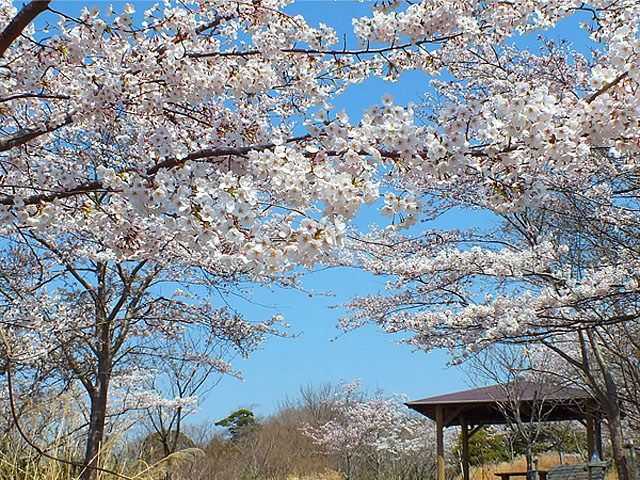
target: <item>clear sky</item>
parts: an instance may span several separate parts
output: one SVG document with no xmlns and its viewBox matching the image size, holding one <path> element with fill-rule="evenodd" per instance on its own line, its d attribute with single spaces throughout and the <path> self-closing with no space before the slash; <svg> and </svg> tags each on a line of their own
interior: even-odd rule
<svg viewBox="0 0 640 480">
<path fill-rule="evenodd" d="M 233 365 L 243 371 L 244 381 L 226 378 L 210 392 L 203 404 L 201 413 L 194 418 L 219 420 L 238 408 L 248 408 L 261 415 L 272 413 L 285 396 L 295 398 L 301 385 L 345 381 L 361 380 L 364 387 L 403 394 L 415 399 L 467 388 L 462 374 L 453 368 L 445 369 L 446 354 L 414 352 L 411 346 L 397 344 L 392 337 L 371 326 L 342 334 L 334 325 L 343 309 L 329 309 L 331 305 L 346 300 L 355 293 L 375 292 L 384 290 L 384 279 L 372 277 L 350 269 L 333 269 L 309 274 L 304 282 L 305 286 L 319 291 L 331 289 L 335 297 L 315 296 L 311 298 L 301 292 L 281 291 L 270 296 L 256 295 L 260 301 L 271 302 L 274 306 L 273 311 L 283 314 L 291 326 L 291 333 L 298 334 L 297 338 L 271 338 L 247 360 L 236 360 Z M 261 313 L 270 309 L 260 308 Z"/>
</svg>

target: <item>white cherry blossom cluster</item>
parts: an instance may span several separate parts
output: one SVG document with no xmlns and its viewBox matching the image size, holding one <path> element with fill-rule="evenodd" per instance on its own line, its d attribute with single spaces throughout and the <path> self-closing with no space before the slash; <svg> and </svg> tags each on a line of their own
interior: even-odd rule
<svg viewBox="0 0 640 480">
<path fill-rule="evenodd" d="M 307 125 L 312 138 L 293 141 L 286 119 L 322 104 L 348 84 L 366 77 L 438 64 L 467 81 L 463 65 L 473 57 L 475 71 L 495 69 L 489 61 L 477 62 L 517 30 L 550 25 L 582 6 L 572 2 L 523 2 L 517 5 L 488 6 L 480 3 L 423 1 L 396 12 L 391 6 L 355 23 L 364 41 L 397 43 L 406 38 L 411 41 L 379 55 L 373 47 L 357 54 L 348 51 L 329 53 L 337 34 L 327 26 L 310 27 L 302 17 L 283 14 L 276 3 L 204 2 L 191 11 L 182 7 L 150 8 L 141 25 L 133 25 L 134 6 L 126 5 L 122 12 L 85 10 L 78 19 L 62 18 L 53 37 L 43 44 L 24 36 L 4 53 L 13 68 L 4 74 L 3 108 L 5 137 L 29 138 L 29 155 L 11 142 L 5 152 L 7 172 L 3 178 L 5 223 L 47 226 L 55 218 L 98 226 L 116 221 L 113 243 L 115 256 L 142 255 L 153 251 L 159 237 L 174 234 L 217 257 L 232 270 L 244 262 L 258 274 L 273 272 L 277 262 L 286 268 L 299 261 L 310 266 L 340 242 L 341 224 L 377 195 L 380 163 L 391 168 L 410 189 L 430 183 L 435 186 L 465 185 L 470 169 L 477 174 L 473 181 L 484 189 L 488 206 L 499 211 L 516 209 L 544 195 L 545 187 L 539 174 L 553 161 L 566 170 L 591 150 L 592 142 L 582 132 L 600 132 L 599 104 L 614 96 L 616 120 L 620 126 L 633 125 L 633 94 L 623 94 L 633 76 L 627 65 L 634 65 L 634 8 L 621 6 L 627 27 L 620 26 L 606 7 L 598 18 L 597 38 L 611 43 L 610 54 L 593 67 L 592 87 L 613 82 L 626 72 L 629 77 L 588 103 L 569 97 L 569 89 L 584 88 L 569 81 L 560 93 L 557 86 L 477 75 L 467 90 L 484 88 L 494 93 L 474 102 L 453 102 L 438 128 L 415 128 L 412 108 L 395 107 L 389 99 L 366 113 L 358 126 L 341 117 Z M 404 217 L 406 226 L 414 223 L 421 205 L 414 194 L 387 195 L 386 213 Z M 634 142 L 634 131 L 598 143 L 623 151 Z M 506 50 L 500 63 L 512 61 L 512 77 L 532 78 L 521 70 L 525 62 Z M 91 199 L 72 192 L 97 191 L 109 189 L 108 204 L 96 208 Z M 321 221 L 313 239 L 300 233 L 298 226 L 303 219 Z M 29 111 L 26 127 L 11 120 L 17 111 Z M 289 225 L 290 232 L 274 231 L 273 225 Z M 585 65 L 564 63 L 567 70 L 577 70 Z M 35 137 L 25 136 L 25 128 L 37 130 Z M 269 265 L 257 260 L 266 251 Z M 134 231 L 146 222 L 144 236 Z M 416 48 L 419 42 L 431 44 L 429 49 Z M 108 157 L 108 165 L 95 160 Z"/>
<path fill-rule="evenodd" d="M 466 250 L 464 237 L 452 237 L 444 242 L 437 232 L 432 241 L 386 238 L 379 236 L 357 240 L 351 247 L 357 251 L 355 262 L 366 270 L 381 275 L 389 276 L 388 293 L 355 298 L 347 304 L 352 313 L 341 320 L 344 328 L 357 327 L 368 321 L 375 321 L 387 332 L 408 334 L 406 341 L 421 349 L 448 348 L 456 355 L 481 348 L 495 342 L 571 332 L 577 327 L 596 327 L 611 315 L 611 322 L 624 321 L 637 315 L 636 301 L 640 292 L 640 264 L 632 253 L 618 252 L 615 259 L 604 257 L 577 276 L 570 263 L 574 252 L 565 244 L 557 246 L 550 240 L 540 241 L 530 248 L 498 248 L 500 243 L 487 242 L 485 247 L 475 246 Z"/>
<path fill-rule="evenodd" d="M 371 203 L 378 191 L 370 168 L 364 173 L 342 165 L 342 148 L 327 161 L 306 156 L 303 140 L 284 145 L 293 134 L 287 119 L 325 102 L 331 81 L 342 82 L 339 76 L 327 77 L 339 59 L 295 51 L 299 49 L 327 48 L 336 42 L 335 32 L 324 25 L 313 29 L 300 17 L 292 17 L 280 11 L 281 4 L 267 1 L 248 5 L 238 2 L 201 2 L 192 10 L 182 7 L 151 8 L 140 25 L 133 25 L 135 6 L 125 5 L 122 12 L 84 10 L 79 18 L 61 18 L 55 35 L 41 44 L 35 40 L 39 34 L 31 30 L 7 50 L 3 59 L 13 66 L 4 72 L 0 95 L 3 101 L 3 164 L 10 165 L 2 179 L 4 233 L 23 227 L 44 230 L 62 222 L 66 231 L 100 232 L 112 251 L 98 254 L 123 260 L 158 254 L 168 238 L 219 262 L 221 269 L 251 271 L 257 276 L 285 271 L 296 263 L 311 265 L 341 244 L 345 221 L 351 218 L 364 202 Z M 12 120 L 18 111 L 29 113 L 26 124 Z M 99 201 L 91 193 L 104 192 Z M 20 146 L 29 143 L 29 152 Z"/>
<path fill-rule="evenodd" d="M 359 391 L 359 382 L 343 385 L 343 390 L 333 399 L 327 401 L 327 405 L 332 409 L 334 418 L 319 426 L 306 425 L 304 431 L 315 443 L 327 451 L 349 456 L 366 456 L 368 448 L 395 456 L 404 455 L 423 450 L 433 444 L 435 432 L 434 427 L 427 419 L 411 416 L 404 405 L 397 399 L 368 398 Z"/>
</svg>

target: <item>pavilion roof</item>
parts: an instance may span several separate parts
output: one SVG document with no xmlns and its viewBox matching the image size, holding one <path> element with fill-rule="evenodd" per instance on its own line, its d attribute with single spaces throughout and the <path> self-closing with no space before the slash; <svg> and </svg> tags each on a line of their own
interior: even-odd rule
<svg viewBox="0 0 640 480">
<path fill-rule="evenodd" d="M 529 421 L 582 420 L 586 419 L 588 407 L 592 412 L 595 408 L 595 403 L 589 394 L 581 389 L 523 380 L 473 389 L 407 402 L 407 406 L 436 421 L 436 409 L 442 406 L 444 417 L 444 426 L 460 425 L 464 419 L 469 425 L 502 424 L 507 422 L 507 414 L 511 415 L 517 402 L 522 421 Z"/>
</svg>

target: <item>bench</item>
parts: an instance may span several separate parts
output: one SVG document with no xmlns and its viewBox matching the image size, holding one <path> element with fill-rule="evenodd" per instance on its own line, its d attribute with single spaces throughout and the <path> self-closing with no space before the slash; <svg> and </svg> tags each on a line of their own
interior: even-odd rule
<svg viewBox="0 0 640 480">
<path fill-rule="evenodd" d="M 547 475 L 547 480 L 604 480 L 606 471 L 610 465 L 610 461 L 597 461 L 585 463 L 559 465 L 549 468 Z"/>
<path fill-rule="evenodd" d="M 537 475 L 538 480 L 604 480 L 606 471 L 610 465 L 610 461 L 597 461 L 595 462 L 557 465 L 546 470 L 541 470 L 532 472 Z M 509 480 L 513 477 L 526 477 L 528 472 L 521 471 L 517 472 L 506 472 L 494 473 L 495 477 L 500 477 L 500 480 Z"/>
<path fill-rule="evenodd" d="M 521 472 L 506 472 L 494 473 L 495 476 L 500 477 L 500 480 L 510 480 L 510 477 L 516 476 L 521 477 L 527 477 L 527 472 L 523 471 Z M 532 473 L 537 473 L 539 480 L 548 480 L 547 477 L 548 471 L 542 470 L 537 470 Z"/>
</svg>

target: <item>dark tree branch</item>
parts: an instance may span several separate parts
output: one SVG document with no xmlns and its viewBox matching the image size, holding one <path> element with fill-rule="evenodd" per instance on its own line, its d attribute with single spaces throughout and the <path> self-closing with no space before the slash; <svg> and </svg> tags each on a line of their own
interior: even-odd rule
<svg viewBox="0 0 640 480">
<path fill-rule="evenodd" d="M 14 18 L 5 28 L 0 34 L 0 57 L 2 57 L 9 47 L 31 22 L 41 13 L 46 10 L 51 0 L 32 0 L 31 2 L 24 6 Z"/>
<path fill-rule="evenodd" d="M 367 55 L 372 55 L 381 54 L 394 51 L 405 51 L 410 48 L 430 44 L 436 44 L 445 42 L 461 36 L 460 32 L 442 37 L 437 37 L 400 45 L 392 45 L 375 49 L 368 48 L 355 50 L 328 50 L 314 49 L 296 48 L 282 49 L 281 53 L 292 54 L 323 55 L 327 55 L 336 57 L 341 56 L 353 56 L 357 57 Z M 192 58 L 231 57 L 240 57 L 258 55 L 262 54 L 260 50 L 253 49 L 242 51 L 206 52 L 188 52 L 186 56 Z"/>
<path fill-rule="evenodd" d="M 20 94 L 16 94 L 1 98 L 0 99 L 0 103 L 4 103 L 9 101 L 28 98 L 54 99 L 64 100 L 68 100 L 72 97 L 65 95 L 61 95 L 38 93 L 22 93 Z"/>
<path fill-rule="evenodd" d="M 277 144 L 262 144 L 242 147 L 222 147 L 203 149 L 193 153 L 184 158 L 180 159 L 174 157 L 163 161 L 147 169 L 145 175 L 150 177 L 155 175 L 160 169 L 171 169 L 190 161 L 230 156 L 243 156 L 252 151 L 262 151 L 275 148 Z M 23 199 L 25 205 L 36 205 L 51 202 L 57 199 L 63 199 L 75 196 L 80 194 L 106 190 L 103 182 L 97 180 L 82 184 L 70 189 L 62 191 L 43 194 L 32 195 Z M 0 205 L 5 205 L 10 206 L 14 205 L 15 195 L 0 194 Z M 308 138 L 308 136 L 290 138 L 289 143 Z M 2 140 L 0 137 L 0 151 L 2 151 Z M 128 172 L 136 171 L 132 169 Z"/>
<path fill-rule="evenodd" d="M 72 114 L 68 114 L 61 122 L 47 122 L 43 125 L 38 127 L 32 127 L 21 129 L 13 133 L 0 138 L 0 152 L 5 151 L 23 145 L 36 138 L 43 135 L 57 130 L 71 123 L 73 119 Z"/>
<path fill-rule="evenodd" d="M 598 97 L 603 94 L 626 78 L 628 77 L 628 72 L 624 72 L 612 81 L 601 88 L 593 94 L 587 99 L 587 103 L 591 103 Z"/>
</svg>

